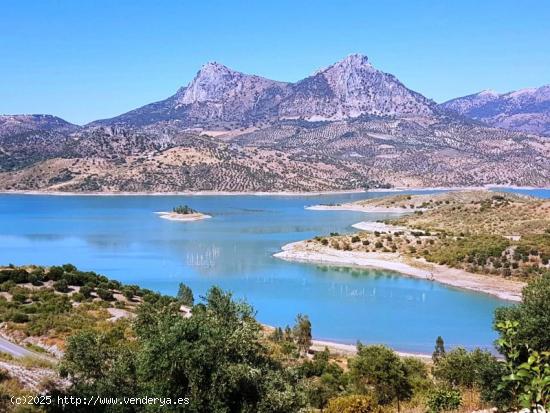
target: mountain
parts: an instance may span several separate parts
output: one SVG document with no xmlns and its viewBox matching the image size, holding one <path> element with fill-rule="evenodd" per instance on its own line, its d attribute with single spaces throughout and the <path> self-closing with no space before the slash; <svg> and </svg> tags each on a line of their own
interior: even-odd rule
<svg viewBox="0 0 550 413">
<path fill-rule="evenodd" d="M 69 135 L 77 131 L 81 128 L 53 115 L 33 114 L 35 115 L 0 115 L 0 171 L 9 170 L 15 170 L 26 167 L 35 163 L 61 155 L 65 153 L 64 144 L 71 139 Z"/>
<path fill-rule="evenodd" d="M 98 120 L 82 127 L 71 125 L 57 118 L 40 115 L 4 117 L 0 126 L 0 190 L 20 190 L 94 192 L 253 191 L 327 191 L 399 186 L 421 187 L 487 185 L 549 186 L 550 181 L 550 138 L 494 127 L 466 118 L 467 114 L 501 99 L 501 95 L 486 93 L 447 105 L 440 105 L 409 89 L 393 76 L 376 69 L 364 55 L 352 55 L 295 83 L 286 83 L 238 72 L 217 63 L 206 63 L 191 82 L 167 99 L 147 105 L 111 119 Z M 521 93 L 512 100 L 527 107 L 527 93 Z"/>
<path fill-rule="evenodd" d="M 355 118 L 363 115 L 429 117 L 436 113 L 437 108 L 434 102 L 407 88 L 394 76 L 378 70 L 371 64 L 366 56 L 355 54 L 296 83 L 279 82 L 234 71 L 218 63 L 208 63 L 202 67 L 190 84 L 182 88 L 174 95 L 162 101 L 142 107 L 111 119 L 96 121 L 91 125 L 110 125 L 141 126 L 158 122 L 175 122 L 186 127 L 221 129 L 256 126 L 260 127 L 278 120 L 299 118 L 309 120 L 338 120 Z"/>
<path fill-rule="evenodd" d="M 50 115 L 34 114 L 32 115 L 0 115 L 0 136 L 13 135 L 27 132 L 40 131 L 76 131 L 79 127 L 60 118 Z"/>
<path fill-rule="evenodd" d="M 435 103 L 419 94 L 408 89 L 394 76 L 378 70 L 371 64 L 366 56 L 354 54 L 347 57 L 343 60 L 311 76 L 292 85 L 292 93 L 280 104 L 279 117 L 300 117 L 311 120 L 338 120 L 354 118 L 364 115 L 389 116 L 413 116 L 418 117 L 434 115 Z"/>
<path fill-rule="evenodd" d="M 450 100 L 441 104 L 440 107 L 445 110 L 454 112 L 473 119 L 481 121 L 491 126 L 545 135 L 550 135 L 550 84 L 541 87 L 525 89 L 502 94 L 487 90 L 471 95 Z"/>
</svg>

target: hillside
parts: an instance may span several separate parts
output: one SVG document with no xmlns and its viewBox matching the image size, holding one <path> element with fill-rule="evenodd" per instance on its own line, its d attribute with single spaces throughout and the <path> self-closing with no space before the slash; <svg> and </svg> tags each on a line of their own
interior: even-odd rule
<svg viewBox="0 0 550 413">
<path fill-rule="evenodd" d="M 474 273 L 522 279 L 539 276 L 550 271 L 550 201 L 536 199 L 518 195 L 488 191 L 466 191 L 423 195 L 399 195 L 373 200 L 360 201 L 334 208 L 358 210 L 401 210 L 409 213 L 400 218 L 389 220 L 385 224 L 369 225 L 358 224 L 357 228 L 365 228 L 365 231 L 349 235 L 333 235 L 329 237 L 318 237 L 307 247 L 313 251 L 316 245 L 361 254 L 388 254 L 389 260 L 401 260 L 407 256 L 411 265 L 421 267 L 427 262 L 452 267 Z"/>
<path fill-rule="evenodd" d="M 550 135 L 550 84 L 541 87 L 525 89 L 502 94 L 489 90 L 466 96 L 453 99 L 440 105 L 442 109 L 451 111 L 470 118 L 481 121 L 491 126 L 543 135 Z"/>
</svg>

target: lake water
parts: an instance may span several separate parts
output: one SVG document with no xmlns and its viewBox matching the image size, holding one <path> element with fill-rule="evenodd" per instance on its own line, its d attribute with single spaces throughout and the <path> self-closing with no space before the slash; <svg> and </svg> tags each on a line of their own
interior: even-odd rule
<svg viewBox="0 0 550 413">
<path fill-rule="evenodd" d="M 385 195 L 381 193 L 308 196 L 68 196 L 0 195 L 0 263 L 55 265 L 69 262 L 84 270 L 92 270 L 127 283 L 136 284 L 168 294 L 175 294 L 180 282 L 188 284 L 198 298 L 213 284 L 232 291 L 236 297 L 245 299 L 253 305 L 261 322 L 272 325 L 293 324 L 296 314 L 303 313 L 311 318 L 315 338 L 348 343 L 384 343 L 398 350 L 428 353 L 432 351 L 436 337 L 441 334 L 448 346 L 491 348 L 495 335 L 491 328 L 493 309 L 506 303 L 490 296 L 447 287 L 433 282 L 404 277 L 391 271 L 347 269 L 287 262 L 271 257 L 286 243 L 333 232 L 352 232 L 351 223 L 386 218 L 390 214 L 369 214 L 356 212 L 304 210 L 304 206 L 321 203 L 335 203 Z M 187 204 L 198 210 L 212 215 L 213 219 L 184 223 L 161 219 L 152 212 L 169 210 L 177 204 Z M 548 197 L 550 193 L 534 191 L 536 195 Z"/>
</svg>

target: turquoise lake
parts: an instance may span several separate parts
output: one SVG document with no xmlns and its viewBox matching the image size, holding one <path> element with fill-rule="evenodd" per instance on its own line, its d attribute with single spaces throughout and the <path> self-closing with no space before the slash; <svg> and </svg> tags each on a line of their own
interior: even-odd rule
<svg viewBox="0 0 550 413">
<path fill-rule="evenodd" d="M 84 196 L 0 195 L 0 263 L 55 265 L 69 262 L 84 270 L 92 270 L 127 283 L 135 284 L 168 294 L 175 294 L 180 282 L 188 284 L 198 297 L 214 284 L 253 304 L 260 322 L 277 326 L 292 325 L 297 313 L 307 314 L 311 319 L 315 338 L 348 343 L 382 343 L 403 351 L 431 353 L 437 336 L 442 335 L 448 347 L 457 346 L 491 348 L 495 335 L 491 327 L 494 308 L 508 304 L 488 295 L 451 288 L 433 282 L 405 277 L 390 271 L 348 269 L 282 261 L 271 256 L 287 243 L 333 232 L 352 232 L 351 224 L 361 221 L 382 219 L 392 215 L 337 211 L 312 211 L 303 209 L 306 205 L 343 202 L 386 195 L 381 192 L 315 196 Z M 161 219 L 153 212 L 169 210 L 177 204 L 186 204 L 214 217 L 208 220 L 184 223 Z M 537 196 L 550 197 L 550 191 L 526 191 Z"/>
</svg>

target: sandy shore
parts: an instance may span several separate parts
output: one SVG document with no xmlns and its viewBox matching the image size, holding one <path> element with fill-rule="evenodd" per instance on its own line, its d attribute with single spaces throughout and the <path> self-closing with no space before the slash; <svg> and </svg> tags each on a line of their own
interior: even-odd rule
<svg viewBox="0 0 550 413">
<path fill-rule="evenodd" d="M 397 232 L 408 232 L 411 230 L 405 227 L 388 224 L 379 222 L 363 221 L 365 222 L 360 222 L 352 225 L 352 227 L 358 229 L 362 231 L 373 232 L 377 231 L 380 232 L 394 233 Z"/>
<path fill-rule="evenodd" d="M 308 210 L 325 211 L 333 210 L 336 211 L 351 211 L 373 213 L 386 213 L 401 214 L 412 213 L 414 210 L 403 208 L 395 207 L 366 206 L 361 205 L 352 203 L 344 203 L 346 204 L 334 205 L 315 205 L 304 207 Z M 414 209 L 417 210 L 421 209 Z"/>
<path fill-rule="evenodd" d="M 463 270 L 427 262 L 423 260 L 405 257 L 395 253 L 372 253 L 337 250 L 329 247 L 322 246 L 314 242 L 301 241 L 284 245 L 281 252 L 273 255 L 278 258 L 290 261 L 321 263 L 340 266 L 344 266 L 385 269 L 413 277 L 428 280 L 463 289 L 489 294 L 505 300 L 514 301 L 521 301 L 521 291 L 526 284 L 520 281 L 510 280 L 499 277 L 470 273 Z"/>
<path fill-rule="evenodd" d="M 472 190 L 477 189 L 520 189 L 529 190 L 544 189 L 548 190 L 550 187 L 542 187 L 503 185 L 493 185 L 489 184 L 484 186 L 428 187 L 397 187 L 385 189 L 383 188 L 376 188 L 365 190 L 361 189 L 349 190 L 323 191 L 315 191 L 311 192 L 305 191 L 298 192 L 286 191 L 277 191 L 273 192 L 259 191 L 254 192 L 242 191 L 235 192 L 227 191 L 183 191 L 161 192 L 135 192 L 115 191 L 93 192 L 74 192 L 39 190 L 1 190 L 0 194 L 39 195 L 74 196 L 180 196 L 217 196 L 224 195 L 228 196 L 235 195 L 272 196 L 312 196 L 363 193 L 372 192 L 376 193 L 381 192 L 428 191 Z M 384 211 L 372 211 L 375 212 L 388 212 L 386 208 Z"/>
<path fill-rule="evenodd" d="M 260 191 L 254 192 L 238 191 L 234 192 L 228 191 L 203 191 L 159 192 L 117 192 L 113 191 L 95 192 L 75 192 L 53 191 L 20 190 L 6 191 L 0 191 L 0 194 L 13 195 L 41 195 L 64 196 L 310 196 L 331 195 L 365 193 L 367 191 L 360 189 L 355 190 L 329 191 L 302 192 L 280 191 L 270 192 Z"/>
<path fill-rule="evenodd" d="M 316 351 L 323 351 L 325 347 L 329 349 L 330 353 L 337 354 L 348 356 L 357 354 L 357 349 L 356 345 L 334 342 L 330 341 L 313 339 L 311 348 Z M 403 357 L 412 357 L 424 359 L 431 359 L 431 355 L 427 354 L 419 353 L 402 352 L 393 350 L 400 356 Z"/>
<path fill-rule="evenodd" d="M 180 214 L 173 212 L 154 212 L 161 218 L 174 221 L 180 221 L 184 222 L 195 221 L 211 218 L 211 216 L 204 214 L 200 213 L 184 214 Z"/>
</svg>

